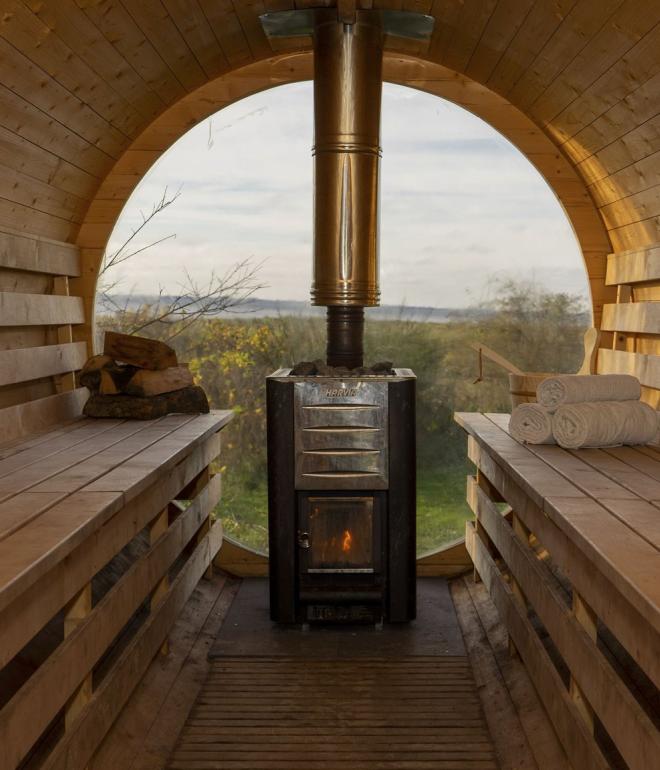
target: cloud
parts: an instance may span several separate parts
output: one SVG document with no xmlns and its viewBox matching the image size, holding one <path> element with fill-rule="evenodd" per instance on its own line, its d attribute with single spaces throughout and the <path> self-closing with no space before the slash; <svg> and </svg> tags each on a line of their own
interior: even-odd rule
<svg viewBox="0 0 660 770">
<path fill-rule="evenodd" d="M 504 271 L 528 279 L 534 277 L 552 289 L 586 293 L 586 279 L 578 246 L 561 206 L 536 170 L 513 146 L 480 119 L 446 101 L 421 92 L 386 84 L 383 95 L 381 199 L 381 286 L 383 302 L 446 306 L 464 306 L 469 295 L 478 296 L 491 274 Z M 140 210 L 149 211 L 166 186 L 172 191 L 182 186 L 181 197 L 151 224 L 138 246 L 176 232 L 176 237 L 142 253 L 125 266 L 123 287 L 132 286 L 141 293 L 155 290 L 155 280 L 167 290 L 178 286 L 184 265 L 198 281 L 213 270 L 221 274 L 241 259 L 265 260 L 260 277 L 269 287 L 262 296 L 286 299 L 308 299 L 312 265 L 312 90 L 309 82 L 274 88 L 231 105 L 181 138 L 153 167 L 132 195 L 112 235 L 111 248 L 121 243 L 140 222 Z"/>
</svg>

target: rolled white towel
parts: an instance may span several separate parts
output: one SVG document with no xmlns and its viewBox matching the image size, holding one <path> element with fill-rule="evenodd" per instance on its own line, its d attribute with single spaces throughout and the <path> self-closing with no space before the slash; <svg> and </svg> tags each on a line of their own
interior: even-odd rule
<svg viewBox="0 0 660 770">
<path fill-rule="evenodd" d="M 515 407 L 512 413 L 509 424 L 509 431 L 512 437 L 519 441 L 534 444 L 555 444 L 552 427 L 552 413 L 538 403 L 524 403 Z"/>
<path fill-rule="evenodd" d="M 553 433 L 558 444 L 564 448 L 573 449 L 585 447 L 601 447 L 625 444 L 630 445 L 646 444 L 655 441 L 658 434 L 658 413 L 646 403 L 639 401 L 612 401 L 608 402 L 566 404 L 559 407 L 553 417 Z"/>
<path fill-rule="evenodd" d="M 610 401 L 628 401 L 639 400 L 641 396 L 641 387 L 638 379 L 634 376 L 623 374 L 602 375 L 560 375 L 547 378 L 540 383 L 537 389 L 537 402 L 553 412 L 562 404 Z"/>
</svg>

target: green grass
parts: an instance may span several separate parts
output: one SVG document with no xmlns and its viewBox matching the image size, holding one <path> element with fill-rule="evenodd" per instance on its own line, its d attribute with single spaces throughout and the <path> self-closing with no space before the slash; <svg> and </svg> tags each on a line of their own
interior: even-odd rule
<svg viewBox="0 0 660 770">
<path fill-rule="evenodd" d="M 465 531 L 465 522 L 472 514 L 465 500 L 466 478 L 469 466 L 467 462 L 433 469 L 424 469 L 418 472 L 417 487 L 417 553 L 421 554 L 437 548 L 464 535 Z"/>
<path fill-rule="evenodd" d="M 471 514 L 465 499 L 466 475 L 469 467 L 467 463 L 422 470 L 418 473 L 417 518 L 417 550 L 420 554 L 439 547 L 464 535 L 465 521 Z M 267 482 L 264 476 L 251 484 L 228 470 L 223 477 L 223 501 L 215 511 L 222 518 L 225 534 L 257 550 L 266 551 L 268 546 L 267 523 Z"/>
</svg>

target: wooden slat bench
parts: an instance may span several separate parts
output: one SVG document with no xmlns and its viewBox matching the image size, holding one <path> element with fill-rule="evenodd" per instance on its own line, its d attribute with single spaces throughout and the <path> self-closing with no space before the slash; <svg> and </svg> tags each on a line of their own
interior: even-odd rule
<svg viewBox="0 0 660 770">
<path fill-rule="evenodd" d="M 222 542 L 221 524 L 210 516 L 220 497 L 220 477 L 211 474 L 210 465 L 220 452 L 220 430 L 232 419 L 232 412 L 220 411 L 205 415 L 171 415 L 151 421 L 81 419 L 25 439 L 0 451 L 0 768 L 12 770 L 27 761 L 44 768 L 84 768 L 156 653 L 166 645 L 167 633 L 200 578 L 207 572 Z"/>
<path fill-rule="evenodd" d="M 660 741 L 657 689 L 660 682 L 660 452 L 651 447 L 567 451 L 555 446 L 520 445 L 508 434 L 508 415 L 458 414 L 456 420 L 468 434 L 468 456 L 478 469 L 476 477 L 468 477 L 468 500 L 477 520 L 467 524 L 466 541 L 477 575 L 484 581 L 509 632 L 512 647 L 525 664 L 573 766 L 586 769 L 611 767 L 601 736 L 603 729 L 631 770 L 645 770 L 658 764 Z M 604 640 L 623 647 L 643 687 L 640 693 L 609 653 Z"/>
</svg>

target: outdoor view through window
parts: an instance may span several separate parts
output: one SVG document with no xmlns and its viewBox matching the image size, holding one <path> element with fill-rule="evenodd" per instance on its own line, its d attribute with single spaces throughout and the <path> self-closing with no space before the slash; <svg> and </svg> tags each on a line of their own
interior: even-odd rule
<svg viewBox="0 0 660 770">
<path fill-rule="evenodd" d="M 418 553 L 427 552 L 462 536 L 469 509 L 465 503 L 465 437 L 452 423 L 453 411 L 511 411 L 507 372 L 485 361 L 481 381 L 473 343 L 483 342 L 527 372 L 576 371 L 582 356 L 582 334 L 590 322 L 586 275 L 572 229 L 553 193 L 526 158 L 482 120 L 438 97 L 386 83 L 383 93 L 381 191 L 381 307 L 366 310 L 365 363 L 389 360 L 396 366 L 413 368 L 417 376 L 418 500 Z M 238 416 L 223 435 L 223 501 L 218 510 L 227 535 L 259 550 L 267 550 L 265 377 L 277 368 L 324 357 L 324 310 L 309 305 L 312 259 L 312 83 L 300 83 L 262 92 L 225 108 L 187 133 L 154 165 L 129 200 L 111 236 L 99 282 L 97 302 L 98 334 L 110 329 L 168 340 L 206 391 L 212 407 L 233 409 Z"/>
</svg>

